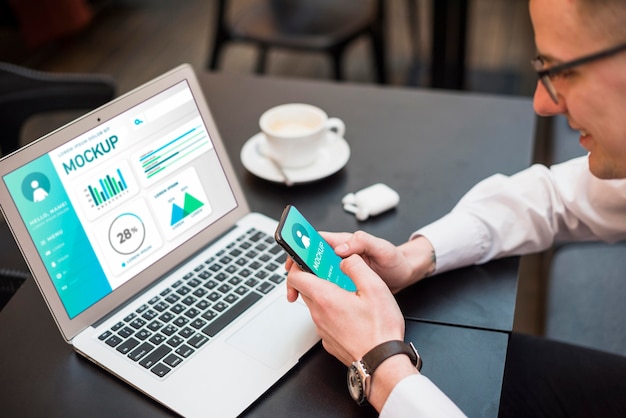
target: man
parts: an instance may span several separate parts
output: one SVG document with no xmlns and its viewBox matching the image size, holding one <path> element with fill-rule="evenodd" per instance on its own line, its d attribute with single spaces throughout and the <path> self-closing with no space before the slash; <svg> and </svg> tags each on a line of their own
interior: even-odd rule
<svg viewBox="0 0 626 418">
<path fill-rule="evenodd" d="M 580 131 L 580 142 L 589 155 L 550 168 L 534 166 L 511 177 L 496 175 L 483 181 L 470 190 L 449 214 L 413 234 L 408 242 L 398 246 L 360 232 L 353 234 L 327 234 L 326 238 L 343 259 L 341 269 L 355 281 L 357 294 L 348 293 L 326 281 L 314 280 L 288 260 L 288 299 L 293 302 L 300 294 L 311 311 L 326 350 L 348 366 L 359 359 L 378 357 L 379 366 L 372 375 L 369 393 L 361 394 L 384 416 L 454 416 L 463 414 L 437 387 L 418 371 L 411 356 L 409 351 L 387 341 L 403 341 L 405 322 L 392 294 L 431 274 L 504 256 L 535 252 L 548 248 L 557 240 L 597 240 L 614 241 L 626 238 L 626 181 L 626 151 L 626 0 L 530 0 L 530 11 L 539 55 L 533 62 L 540 78 L 534 97 L 534 110 L 541 115 L 565 114 L 571 127 Z M 514 334 L 510 341 L 500 414 L 523 416 L 593 416 L 626 416 L 626 384 L 626 359 L 539 339 L 521 337 Z M 381 344 L 385 353 L 370 351 Z M 563 376 L 572 376 L 567 383 L 560 380 Z"/>
</svg>

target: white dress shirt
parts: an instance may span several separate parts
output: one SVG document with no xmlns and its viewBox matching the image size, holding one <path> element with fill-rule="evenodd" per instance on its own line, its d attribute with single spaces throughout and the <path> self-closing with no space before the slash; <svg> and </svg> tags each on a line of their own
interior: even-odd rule
<svg viewBox="0 0 626 418">
<path fill-rule="evenodd" d="M 416 374 L 405 378 L 398 383 L 389 396 L 380 414 L 380 418 L 417 418 L 424 417 L 433 418 L 437 417 L 448 418 L 465 417 L 462 411 L 435 385 L 425 376 L 421 374 Z"/>
<path fill-rule="evenodd" d="M 484 263 L 494 258 L 537 252 L 548 248 L 556 241 L 571 241 L 600 240 L 611 242 L 626 239 L 626 180 L 601 180 L 593 176 L 588 169 L 587 156 L 549 167 L 535 165 L 512 176 L 494 175 L 482 181 L 472 188 L 447 215 L 413 233 L 412 238 L 422 235 L 429 239 L 434 248 L 436 257 L 436 274 L 468 265 Z M 420 375 L 402 380 L 391 393 L 381 412 L 381 417 L 420 417 L 457 416 L 462 412 L 426 377 Z"/>
<path fill-rule="evenodd" d="M 601 180 L 590 174 L 586 155 L 548 168 L 541 165 L 535 165 L 512 176 L 494 175 L 482 181 L 472 188 L 447 215 L 415 232 L 412 236 L 422 235 L 428 238 L 435 250 L 437 273 L 468 265 L 483 263 L 499 257 L 532 253 L 547 249 L 555 242 L 600 240 L 614 242 L 626 238 L 626 180 Z"/>
</svg>

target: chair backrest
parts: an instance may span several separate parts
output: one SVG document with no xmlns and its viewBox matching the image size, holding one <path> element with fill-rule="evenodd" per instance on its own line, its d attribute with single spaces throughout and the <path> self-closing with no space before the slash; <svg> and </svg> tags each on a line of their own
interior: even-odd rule
<svg viewBox="0 0 626 418">
<path fill-rule="evenodd" d="M 626 242 L 613 245 L 601 242 L 573 243 L 561 244 L 545 255 L 549 264 L 545 277 L 545 288 L 544 337 L 626 356 L 626 328 L 623 324 L 623 319 L 626 315 Z M 535 161 L 548 165 L 559 163 L 586 154 L 578 142 L 579 133 L 570 128 L 565 117 L 558 115 L 547 118 L 538 118 L 537 141 L 535 145 Z"/>
<path fill-rule="evenodd" d="M 4 155 L 11 152 L 19 147 L 20 132 L 25 121 L 33 115 L 50 111 L 69 110 L 91 110 L 111 100 L 115 94 L 115 87 L 112 77 L 99 74 L 87 74 L 53 73 L 37 71 L 15 65 L 0 62 L 0 124 L 4 133 L 0 138 L 0 149 Z"/>
<path fill-rule="evenodd" d="M 343 79 L 341 64 L 343 54 L 350 43 L 363 35 L 369 36 L 373 49 L 373 58 L 379 82 L 383 83 L 386 77 L 385 68 L 383 25 L 384 21 L 384 0 L 249 0 L 244 4 L 235 5 L 225 0 L 218 0 L 216 4 L 212 51 L 207 62 L 207 68 L 214 70 L 218 68 L 218 63 L 224 44 L 231 41 L 250 43 L 258 47 L 258 55 L 255 71 L 260 74 L 265 72 L 268 48 L 279 48 L 302 51 L 324 52 L 330 55 L 333 60 L 333 69 L 336 80 Z"/>
<path fill-rule="evenodd" d="M 612 244 L 599 243 L 580 243 L 566 244 L 556 249 L 551 263 L 546 291 L 545 336 L 557 340 L 626 356 L 626 328 L 623 321 L 626 316 L 626 242 Z"/>
<path fill-rule="evenodd" d="M 0 62 L 0 125 L 2 132 L 0 139 L 0 151 L 6 155 L 19 147 L 21 131 L 24 124 L 31 116 L 44 112 L 67 110 L 91 110 L 111 100 L 115 95 L 115 87 L 112 77 L 98 74 L 61 74 L 36 71 L 16 65 Z M 4 221 L 0 219 L 0 310 L 29 274 L 24 261 Z"/>
</svg>

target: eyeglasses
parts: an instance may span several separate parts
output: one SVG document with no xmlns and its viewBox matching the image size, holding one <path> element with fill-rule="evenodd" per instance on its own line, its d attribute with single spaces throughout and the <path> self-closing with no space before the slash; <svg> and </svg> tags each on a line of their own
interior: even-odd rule
<svg viewBox="0 0 626 418">
<path fill-rule="evenodd" d="M 626 43 L 589 55 L 544 69 L 545 62 L 543 57 L 539 56 L 532 60 L 531 63 L 536 71 L 539 78 L 551 97 L 555 104 L 558 104 L 558 95 L 552 80 L 564 71 L 580 65 L 612 56 L 622 51 L 626 50 Z"/>
</svg>

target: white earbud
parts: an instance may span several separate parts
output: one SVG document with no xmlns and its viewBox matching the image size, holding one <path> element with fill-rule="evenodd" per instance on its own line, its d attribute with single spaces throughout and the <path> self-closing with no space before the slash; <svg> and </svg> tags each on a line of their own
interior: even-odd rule
<svg viewBox="0 0 626 418">
<path fill-rule="evenodd" d="M 378 183 L 361 190 L 356 193 L 350 193 L 344 196 L 342 200 L 343 207 L 347 212 L 355 214 L 357 220 L 362 221 L 391 209 L 398 205 L 399 201 L 399 194 L 385 184 Z"/>
</svg>

